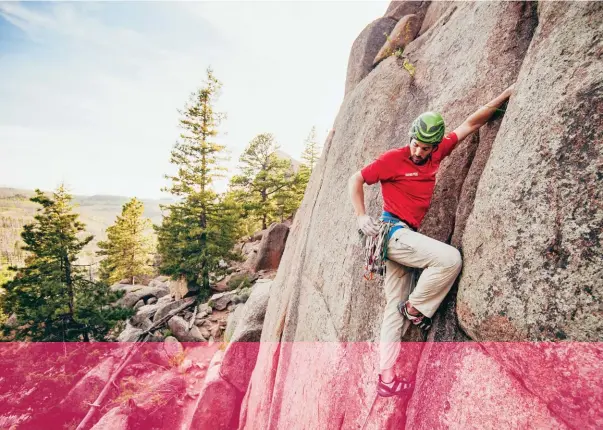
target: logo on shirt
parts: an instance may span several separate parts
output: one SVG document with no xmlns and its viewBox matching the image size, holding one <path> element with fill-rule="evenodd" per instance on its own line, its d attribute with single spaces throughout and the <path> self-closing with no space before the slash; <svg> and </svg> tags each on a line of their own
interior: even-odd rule
<svg viewBox="0 0 603 430">
<path fill-rule="evenodd" d="M 411 173 L 406 173 L 405 175 L 406 177 L 413 176 L 418 176 L 418 172 L 413 172 Z"/>
</svg>

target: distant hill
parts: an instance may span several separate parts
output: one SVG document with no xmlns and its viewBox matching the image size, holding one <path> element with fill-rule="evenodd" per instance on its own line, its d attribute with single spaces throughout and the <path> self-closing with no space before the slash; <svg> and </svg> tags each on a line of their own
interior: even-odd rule
<svg viewBox="0 0 603 430">
<path fill-rule="evenodd" d="M 15 244 L 20 242 L 20 234 L 23 225 L 31 221 L 40 206 L 28 200 L 36 194 L 33 190 L 0 187 L 0 255 L 6 259 L 12 264 L 19 264 L 21 257 Z M 93 255 L 97 249 L 97 242 L 106 238 L 105 229 L 114 223 L 116 216 L 120 214 L 124 204 L 129 201 L 130 197 L 121 196 L 103 195 L 84 196 L 74 195 L 73 202 L 76 212 L 80 214 L 80 219 L 86 226 L 86 231 L 95 236 L 93 241 L 85 248 L 81 260 L 86 264 L 99 259 Z M 144 204 L 144 216 L 151 219 L 154 224 L 160 224 L 162 216 L 160 205 L 167 205 L 175 201 L 169 199 L 140 199 Z"/>
<path fill-rule="evenodd" d="M 276 153 L 279 158 L 287 159 L 291 161 L 293 169 L 296 173 L 298 171 L 301 164 L 301 162 L 295 159 L 291 156 L 285 152 L 277 149 Z"/>
</svg>

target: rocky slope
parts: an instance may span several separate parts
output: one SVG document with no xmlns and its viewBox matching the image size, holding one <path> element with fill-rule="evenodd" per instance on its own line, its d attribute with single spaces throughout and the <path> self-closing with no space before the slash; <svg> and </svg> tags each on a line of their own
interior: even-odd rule
<svg viewBox="0 0 603 430">
<path fill-rule="evenodd" d="M 133 308 L 136 312 L 125 324 L 125 329 L 115 334 L 119 343 L 14 343 L 0 344 L 0 428 L 39 429 L 148 429 L 231 428 L 237 426 L 241 402 L 256 362 L 262 326 L 275 268 L 285 245 L 288 228 L 287 224 L 276 224 L 239 246 L 248 259 L 228 269 L 233 272 L 221 281 L 220 288 L 203 304 L 178 282 L 162 276 L 152 280 L 146 285 L 115 284 L 110 288 L 125 292 L 118 302 L 121 306 Z"/>
</svg>

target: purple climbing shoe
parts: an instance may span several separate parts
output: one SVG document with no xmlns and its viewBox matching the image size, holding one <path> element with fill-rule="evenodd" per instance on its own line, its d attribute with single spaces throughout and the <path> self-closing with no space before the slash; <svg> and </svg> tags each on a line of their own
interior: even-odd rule
<svg viewBox="0 0 603 430">
<path fill-rule="evenodd" d="M 396 378 L 392 382 L 387 384 L 382 381 L 381 375 L 379 375 L 379 382 L 377 388 L 377 394 L 382 397 L 400 396 L 407 393 L 411 391 L 413 384 L 410 382 Z"/>
</svg>

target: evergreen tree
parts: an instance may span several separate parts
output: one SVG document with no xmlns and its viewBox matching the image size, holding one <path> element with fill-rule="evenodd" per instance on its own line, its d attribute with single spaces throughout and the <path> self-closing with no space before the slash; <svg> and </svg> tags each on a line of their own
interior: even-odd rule
<svg viewBox="0 0 603 430">
<path fill-rule="evenodd" d="M 143 218 L 144 204 L 135 197 L 123 206 L 121 216 L 118 216 L 115 223 L 107 229 L 107 241 L 102 241 L 97 244 L 100 249 L 96 254 L 107 257 L 101 261 L 101 278 L 111 284 L 126 278 L 134 285 L 136 278 L 153 273 L 152 262 L 153 244 L 152 239 L 149 235 L 152 225 L 151 219 Z"/>
<path fill-rule="evenodd" d="M 19 340 L 51 341 L 68 340 L 103 340 L 114 325 L 128 316 L 132 311 L 110 305 L 121 295 L 110 291 L 106 285 L 94 282 L 86 278 L 85 270 L 75 264 L 79 253 L 94 238 L 90 235 L 82 237 L 85 227 L 78 219 L 78 215 L 72 212 L 71 197 L 63 186 L 60 186 L 50 199 L 39 190 L 30 200 L 43 206 L 38 211 L 33 223 L 24 225 L 21 236 L 25 245 L 24 249 L 28 254 L 25 260 L 25 267 L 16 270 L 15 278 L 4 285 L 6 292 L 2 302 L 5 314 L 16 314 L 18 327 L 12 331 L 11 336 Z"/>
<path fill-rule="evenodd" d="M 311 174 L 317 162 L 321 155 L 322 149 L 318 144 L 316 134 L 316 127 L 312 127 L 312 128 L 307 138 L 306 138 L 304 150 L 301 157 L 304 162 L 303 165 L 309 172 Z"/>
<path fill-rule="evenodd" d="M 304 150 L 301 157 L 303 161 L 297 174 L 297 184 L 295 189 L 295 193 L 298 203 L 298 207 L 301 204 L 304 194 L 317 161 L 320 157 L 322 149 L 318 144 L 316 138 L 316 131 L 313 126 L 306 140 Z"/>
<path fill-rule="evenodd" d="M 219 163 L 224 160 L 225 147 L 215 142 L 222 115 L 214 110 L 221 84 L 208 68 L 206 85 L 193 94 L 181 115 L 180 124 L 183 130 L 171 154 L 171 162 L 178 167 L 177 175 L 165 176 L 172 181 L 172 185 L 164 189 L 181 198 L 179 202 L 165 207 L 170 212 L 163 220 L 162 225 L 156 229 L 158 236 L 158 250 L 161 260 L 160 268 L 162 272 L 176 278 L 185 277 L 190 286 L 202 286 L 206 292 L 209 288 L 209 274 L 218 270 L 220 260 L 229 259 L 235 241 L 231 216 L 216 192 L 211 187 L 216 179 L 223 176 L 224 169 Z"/>
<path fill-rule="evenodd" d="M 3 293 L 2 286 L 6 283 L 11 280 L 13 276 L 10 270 L 9 269 L 8 259 L 6 257 L 0 256 L 0 295 Z"/>
<path fill-rule="evenodd" d="M 250 143 L 240 158 L 240 166 L 241 174 L 234 176 L 231 180 L 231 187 L 240 191 L 244 197 L 244 206 L 255 218 L 260 220 L 262 229 L 266 229 L 270 222 L 278 219 L 290 214 L 290 203 L 287 199 L 291 197 L 288 192 L 293 188 L 295 181 L 295 176 L 290 160 L 279 158 L 276 152 L 279 148 L 271 134 L 265 133 L 256 136 Z"/>
</svg>

